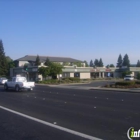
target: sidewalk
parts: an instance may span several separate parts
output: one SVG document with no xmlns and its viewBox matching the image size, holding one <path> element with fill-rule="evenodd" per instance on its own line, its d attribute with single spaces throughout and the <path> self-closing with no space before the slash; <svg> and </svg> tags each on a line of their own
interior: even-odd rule
<svg viewBox="0 0 140 140">
<path fill-rule="evenodd" d="M 114 91 L 127 92 L 140 93 L 140 88 L 136 88 L 126 89 L 114 88 L 110 88 L 96 87 L 87 87 L 89 86 L 85 87 L 87 86 L 82 86 L 82 83 L 81 86 L 73 86 L 72 84 L 70 85 L 66 84 L 68 85 L 64 84 L 57 85 L 53 85 L 47 84 L 49 85 L 45 84 L 35 84 L 38 85 L 46 86 L 53 87 L 62 88 L 71 89 L 75 89 L 90 90 L 97 90 L 110 91 Z"/>
</svg>

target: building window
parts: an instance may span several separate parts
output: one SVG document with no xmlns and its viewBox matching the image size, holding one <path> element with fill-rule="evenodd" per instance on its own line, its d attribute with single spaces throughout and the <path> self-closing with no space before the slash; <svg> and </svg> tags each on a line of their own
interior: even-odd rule
<svg viewBox="0 0 140 140">
<path fill-rule="evenodd" d="M 77 73 L 74 73 L 74 77 L 80 77 L 80 73 L 79 72 L 75 72 Z"/>
<path fill-rule="evenodd" d="M 70 77 L 70 73 L 66 72 L 62 74 L 62 77 L 67 78 L 65 77 Z"/>
</svg>

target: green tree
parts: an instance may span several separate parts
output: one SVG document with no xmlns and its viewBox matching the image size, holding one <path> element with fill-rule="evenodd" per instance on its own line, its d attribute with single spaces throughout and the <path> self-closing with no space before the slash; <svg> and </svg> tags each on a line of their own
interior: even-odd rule
<svg viewBox="0 0 140 140">
<path fill-rule="evenodd" d="M 37 55 L 35 63 L 35 66 L 39 66 L 41 64 L 39 55 Z"/>
<path fill-rule="evenodd" d="M 73 64 L 78 66 L 76 67 L 82 67 L 82 66 L 81 62 L 74 62 Z"/>
<path fill-rule="evenodd" d="M 124 71 L 123 73 L 122 71 L 122 76 L 125 77 L 127 75 L 133 74 L 132 73 L 131 71 Z"/>
<path fill-rule="evenodd" d="M 136 67 L 140 67 L 140 61 L 138 60 Z"/>
<path fill-rule="evenodd" d="M 23 68 L 24 70 L 24 71 L 28 72 L 28 63 L 25 63 Z"/>
<path fill-rule="evenodd" d="M 137 77 L 138 80 L 140 80 L 140 72 L 138 72 Z"/>
<path fill-rule="evenodd" d="M 111 67 L 110 66 L 109 63 L 106 67 L 107 68 Z"/>
<path fill-rule="evenodd" d="M 0 42 L 0 76 L 6 76 L 8 73 L 8 62 L 7 62 L 5 54 L 3 44 L 1 39 Z"/>
<path fill-rule="evenodd" d="M 51 63 L 48 57 L 47 57 L 45 62 L 44 65 L 49 66 L 51 65 Z"/>
<path fill-rule="evenodd" d="M 69 66 L 70 65 L 69 62 L 63 62 L 63 66 Z"/>
<path fill-rule="evenodd" d="M 61 64 L 57 63 L 51 63 L 50 67 L 49 65 L 50 69 L 50 76 L 52 76 L 52 78 L 56 79 L 57 74 L 62 74 L 62 70 L 63 66 Z"/>
<path fill-rule="evenodd" d="M 130 63 L 129 58 L 127 54 L 126 53 L 123 59 L 123 64 L 121 65 L 125 66 L 130 67 Z"/>
<path fill-rule="evenodd" d="M 103 63 L 101 57 L 98 63 L 98 66 L 101 67 L 103 67 Z"/>
<path fill-rule="evenodd" d="M 121 67 L 123 62 L 121 53 L 118 58 L 117 65 L 116 67 Z"/>
<path fill-rule="evenodd" d="M 9 56 L 7 57 L 6 58 L 8 65 L 8 71 L 7 76 L 10 76 L 10 69 L 15 67 L 15 64 L 13 60 L 12 60 Z"/>
<path fill-rule="evenodd" d="M 93 67 L 94 65 L 92 60 L 91 60 L 89 65 L 91 66 L 89 67 Z"/>
<path fill-rule="evenodd" d="M 41 67 L 38 69 L 39 74 L 40 74 L 44 77 L 42 78 L 46 78 L 49 74 L 50 76 L 50 67 Z"/>
<path fill-rule="evenodd" d="M 110 67 L 115 67 L 114 64 L 110 64 L 109 68 Z"/>
<path fill-rule="evenodd" d="M 86 60 L 84 60 L 85 66 L 86 67 L 88 67 L 89 66 Z"/>
<path fill-rule="evenodd" d="M 99 66 L 99 62 L 98 59 L 95 59 L 94 64 L 97 68 Z"/>
</svg>

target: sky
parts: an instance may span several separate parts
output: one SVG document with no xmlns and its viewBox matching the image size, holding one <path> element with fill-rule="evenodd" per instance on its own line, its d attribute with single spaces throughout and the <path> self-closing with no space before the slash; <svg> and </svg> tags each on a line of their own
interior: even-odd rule
<svg viewBox="0 0 140 140">
<path fill-rule="evenodd" d="M 14 60 L 22 57 L 26 55 L 54 56 L 67 57 L 75 58 L 75 59 L 88 61 L 102 58 L 104 65 L 112 64 L 116 65 L 119 54 L 121 54 L 123 58 L 125 54 L 128 54 L 131 64 L 136 64 L 138 60 L 140 60 L 140 10 L 139 6 L 140 4 L 140 0 L 0 0 L 0 39 L 2 40 L 6 56 L 10 56 Z"/>
</svg>

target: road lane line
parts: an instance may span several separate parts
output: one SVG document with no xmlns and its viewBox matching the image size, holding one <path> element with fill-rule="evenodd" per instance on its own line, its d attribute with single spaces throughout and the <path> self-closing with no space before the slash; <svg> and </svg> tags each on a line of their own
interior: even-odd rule
<svg viewBox="0 0 140 140">
<path fill-rule="evenodd" d="M 22 113 L 12 110 L 2 106 L 0 106 L 0 108 L 7 111 L 15 114 L 29 119 L 40 123 L 54 128 L 67 132 L 81 137 L 91 140 L 103 140 L 86 134 L 82 133 L 72 130 L 71 130 L 67 128 L 62 127 L 57 125 L 55 125 L 51 123 L 38 119 L 34 117 L 32 117 L 28 115 L 26 115 Z"/>
</svg>

